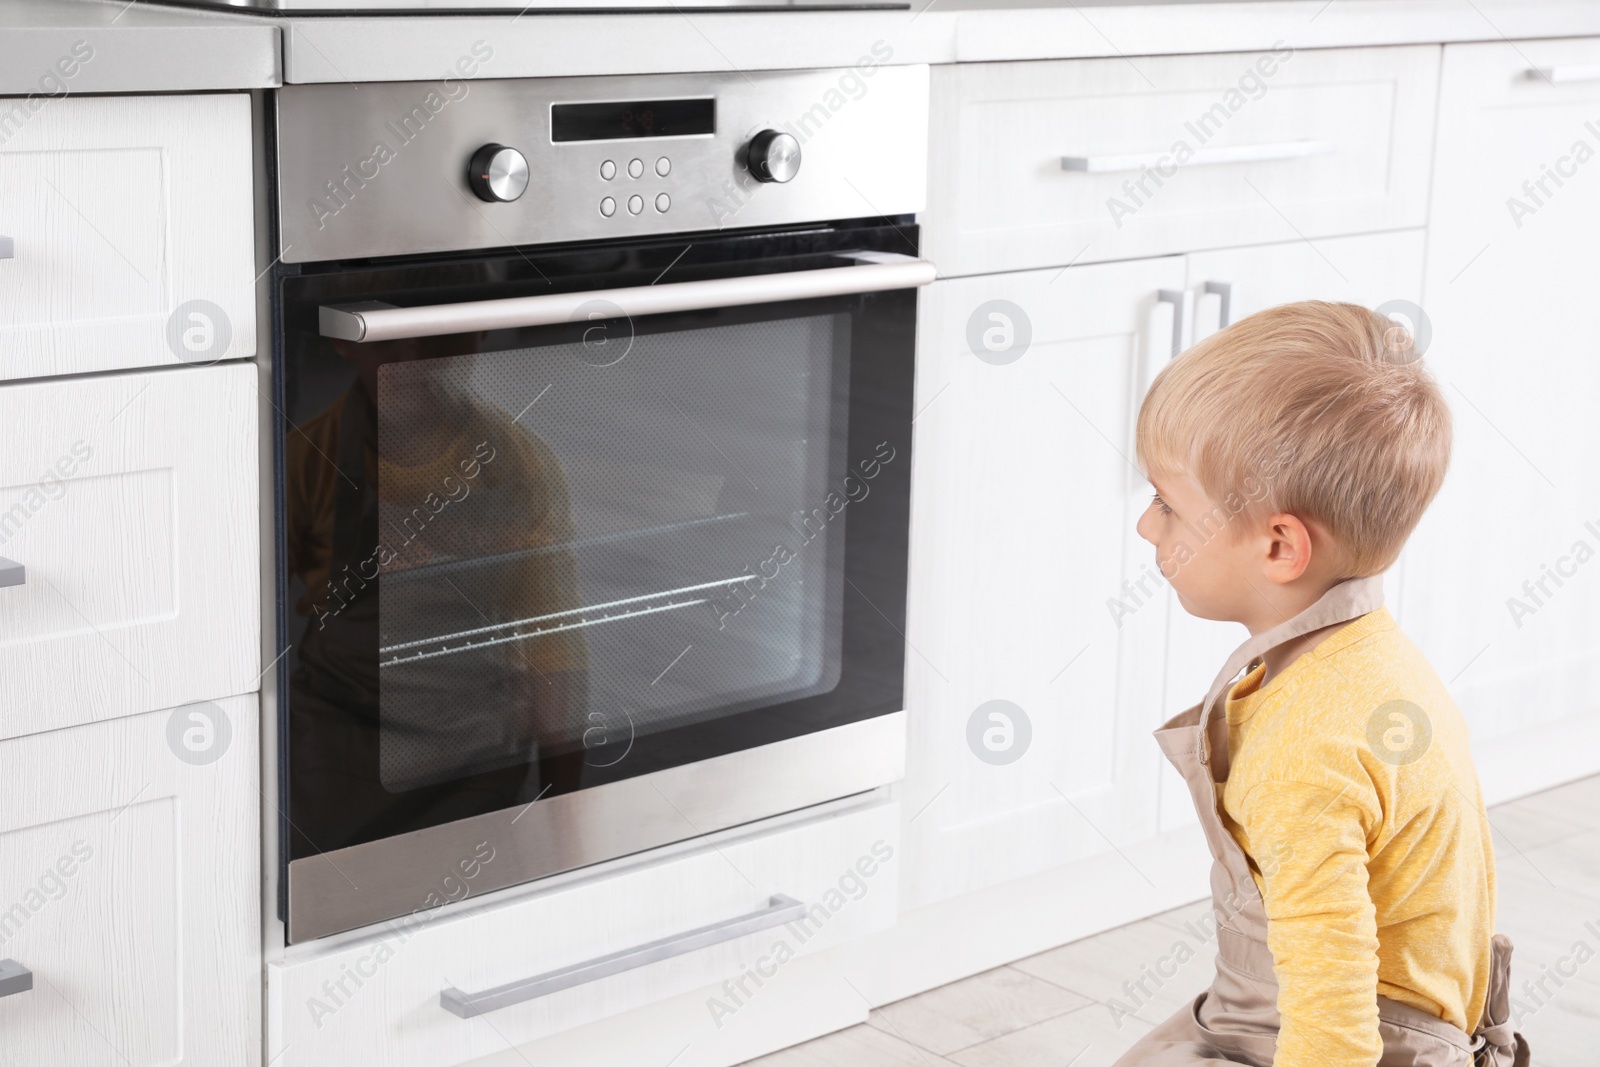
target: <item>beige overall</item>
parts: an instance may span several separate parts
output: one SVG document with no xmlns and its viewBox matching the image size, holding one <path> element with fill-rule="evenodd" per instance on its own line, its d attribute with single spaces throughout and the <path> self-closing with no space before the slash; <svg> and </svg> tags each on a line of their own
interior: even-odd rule
<svg viewBox="0 0 1600 1067">
<path fill-rule="evenodd" d="M 1280 1024 L 1273 961 L 1267 942 L 1267 918 L 1245 854 L 1220 819 L 1219 798 L 1229 770 L 1226 714 L 1212 714 L 1240 671 L 1269 650 L 1301 634 L 1358 618 L 1382 606 L 1381 576 L 1341 582 L 1300 615 L 1244 642 L 1228 661 L 1203 702 L 1169 721 L 1155 735 L 1166 755 L 1187 782 L 1214 859 L 1211 878 L 1217 933 L 1216 976 L 1210 989 L 1143 1038 L 1117 1061 L 1116 1067 L 1195 1067 L 1199 1065 L 1240 1064 L 1271 1067 Z M 1377 1067 L 1528 1067 L 1528 1044 L 1509 1024 L 1510 940 L 1494 936 L 1492 970 L 1483 1019 L 1473 1037 L 1437 1017 L 1378 995 L 1383 1053 Z"/>
</svg>

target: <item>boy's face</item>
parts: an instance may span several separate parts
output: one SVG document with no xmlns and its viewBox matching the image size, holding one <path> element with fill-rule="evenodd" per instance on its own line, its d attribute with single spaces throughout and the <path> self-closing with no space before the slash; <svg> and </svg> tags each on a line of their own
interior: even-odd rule
<svg viewBox="0 0 1600 1067">
<path fill-rule="evenodd" d="M 1325 529 L 1288 514 L 1261 515 L 1252 508 L 1234 512 L 1211 500 L 1197 481 L 1186 474 L 1154 474 L 1151 480 L 1156 492 L 1137 524 L 1138 534 L 1155 546 L 1158 566 L 1187 612 L 1203 619 L 1240 622 L 1256 633 L 1300 610 L 1297 601 L 1318 595 L 1334 578 L 1335 557 L 1324 551 L 1312 567 L 1312 531 L 1326 548 L 1329 543 Z"/>
<path fill-rule="evenodd" d="M 1248 521 L 1244 515 L 1233 515 L 1211 502 L 1201 485 L 1186 474 L 1162 474 L 1150 478 L 1156 492 L 1137 523 L 1137 533 L 1156 548 L 1157 565 L 1188 614 L 1212 620 L 1242 621 L 1239 616 L 1241 594 L 1249 594 L 1255 554 L 1251 538 L 1242 537 L 1238 524 Z"/>
</svg>

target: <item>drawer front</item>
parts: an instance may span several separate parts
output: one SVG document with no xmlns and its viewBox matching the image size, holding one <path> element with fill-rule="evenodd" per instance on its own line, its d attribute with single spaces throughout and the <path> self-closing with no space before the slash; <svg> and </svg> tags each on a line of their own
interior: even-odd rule
<svg viewBox="0 0 1600 1067">
<path fill-rule="evenodd" d="M 9 379 L 171 364 L 203 364 L 255 354 L 251 116 L 246 94 L 198 96 L 74 97 L 50 100 L 30 115 L 24 107 L 0 126 L 0 238 L 0 253 L 11 253 L 0 261 L 0 378 Z M 10 111 L 14 100 L 0 99 L 0 112 Z"/>
<path fill-rule="evenodd" d="M 882 799 L 763 831 L 726 835 L 666 858 L 595 876 L 435 918 L 427 911 L 385 925 L 380 934 L 297 955 L 268 968 L 268 1061 L 282 1067 L 382 1062 L 387 1067 L 446 1067 L 696 989 L 716 985 L 704 1008 L 719 1025 L 738 1013 L 793 957 L 832 947 L 893 925 L 898 907 L 899 804 Z M 777 893 L 797 899 L 809 909 L 809 918 L 755 932 L 465 1019 L 440 1006 L 442 990 L 482 991 L 758 911 Z M 495 842 L 484 842 L 459 868 L 439 871 L 439 897 L 460 900 L 471 891 L 471 873 L 494 863 Z"/>
<path fill-rule="evenodd" d="M 0 454 L 0 557 L 24 569 L 0 587 L 0 737 L 11 737 L 255 690 L 259 669 L 256 366 L 237 363 L 217 367 L 0 386 L 0 425 L 6 428 L 7 446 Z"/>
<path fill-rule="evenodd" d="M 0 1065 L 72 1064 L 87 1067 L 170 1064 L 222 1067 L 259 1063 L 259 914 L 257 700 L 246 696 L 0 742 L 0 955 L 31 971 L 32 988 L 0 997 Z"/>
<path fill-rule="evenodd" d="M 927 253 L 947 276 L 1148 256 L 1201 249 L 1419 226 L 1425 221 L 1439 48 L 1411 47 L 957 65 L 934 68 L 930 143 L 954 147 L 949 165 L 932 169 L 924 235 Z"/>
</svg>

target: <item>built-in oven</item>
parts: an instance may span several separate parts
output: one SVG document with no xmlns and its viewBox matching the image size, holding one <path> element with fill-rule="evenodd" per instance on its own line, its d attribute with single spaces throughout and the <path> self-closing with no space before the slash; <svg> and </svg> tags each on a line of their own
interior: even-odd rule
<svg viewBox="0 0 1600 1067">
<path fill-rule="evenodd" d="M 474 895 L 875 788 L 902 776 L 904 631 L 917 289 L 935 274 L 916 248 L 926 130 L 927 68 L 874 67 L 869 81 L 858 71 L 464 82 L 403 141 L 410 105 L 442 85 L 286 86 L 276 101 L 277 222 L 283 261 L 275 268 L 279 591 L 280 908 L 295 943 L 419 911 L 458 897 L 438 890 L 441 870 Z"/>
</svg>

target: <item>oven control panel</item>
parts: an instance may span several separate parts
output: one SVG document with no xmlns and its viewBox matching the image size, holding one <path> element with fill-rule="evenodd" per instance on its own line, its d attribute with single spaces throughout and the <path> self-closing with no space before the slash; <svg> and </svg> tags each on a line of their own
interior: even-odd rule
<svg viewBox="0 0 1600 1067">
<path fill-rule="evenodd" d="M 411 83 L 287 85 L 277 100 L 279 250 L 287 263 L 493 248 L 914 213 L 925 207 L 929 68 L 882 65 L 866 55 L 856 67 L 829 70 Z"/>
</svg>

